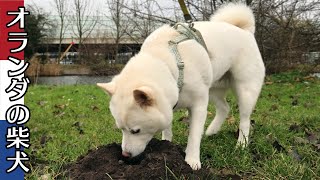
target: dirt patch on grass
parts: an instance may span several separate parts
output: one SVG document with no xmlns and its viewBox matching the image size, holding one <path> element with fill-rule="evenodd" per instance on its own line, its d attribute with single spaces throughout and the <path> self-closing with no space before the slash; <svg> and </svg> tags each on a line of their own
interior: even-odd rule
<svg viewBox="0 0 320 180">
<path fill-rule="evenodd" d="M 89 179 L 160 179 L 167 179 L 165 178 L 174 179 L 178 178 L 189 179 L 208 179 L 217 178 L 210 173 L 209 169 L 203 168 L 198 171 L 193 171 L 190 167 L 184 160 L 185 154 L 179 146 L 167 141 L 161 141 L 156 139 L 152 139 L 144 153 L 133 159 L 125 159 L 121 154 L 121 146 L 115 143 L 99 147 L 95 150 L 90 150 L 85 156 L 79 157 L 76 163 L 72 164 L 69 168 L 69 177 L 72 179 L 80 179 L 84 180 Z"/>
</svg>

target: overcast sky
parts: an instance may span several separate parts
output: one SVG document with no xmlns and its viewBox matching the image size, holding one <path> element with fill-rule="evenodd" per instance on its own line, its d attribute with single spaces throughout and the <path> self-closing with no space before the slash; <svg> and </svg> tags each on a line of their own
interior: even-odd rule
<svg viewBox="0 0 320 180">
<path fill-rule="evenodd" d="M 40 8 L 41 8 L 46 12 L 50 14 L 57 14 L 54 2 L 54 0 L 25 0 L 25 5 L 35 5 Z M 107 8 L 106 5 L 105 0 L 91 0 L 95 3 L 92 3 L 93 9 L 98 10 L 98 6 L 100 11 L 101 10 Z M 66 0 L 70 3 L 72 3 L 74 1 L 72 0 Z"/>
<path fill-rule="evenodd" d="M 40 8 L 41 8 L 46 12 L 50 14 L 57 14 L 54 3 L 54 0 L 25 0 L 25 5 L 35 5 Z M 99 12 L 99 13 L 106 14 L 106 10 L 108 9 L 107 4 L 107 0 L 91 0 L 92 2 L 92 9 Z M 173 6 L 177 6 L 178 4 L 173 2 L 172 0 L 162 0 L 156 2 L 163 8 L 173 8 Z M 73 2 L 73 0 L 67 0 L 71 5 Z M 133 1 L 129 0 L 128 2 L 132 2 Z M 138 1 L 140 0 L 136 0 Z M 71 10 L 72 12 L 72 9 Z"/>
<path fill-rule="evenodd" d="M 52 17 L 48 19 L 50 19 L 59 24 L 58 20 L 54 21 L 54 15 L 57 15 L 57 11 L 55 5 L 55 0 L 25 0 L 25 6 L 36 6 L 36 9 L 41 8 L 39 9 L 43 9 L 39 12 L 44 12 Z M 154 6 L 155 9 L 153 11 L 154 14 L 160 15 L 165 17 L 170 18 L 174 17 L 174 11 L 172 10 L 174 6 L 179 6 L 179 5 L 176 1 L 176 3 L 172 0 L 163 0 L 159 1 L 155 1 L 158 5 L 159 6 Z M 108 0 L 90 0 L 91 5 L 89 9 L 91 9 L 89 11 L 90 15 L 97 15 L 105 17 L 109 16 Z M 95 31 L 92 33 L 97 32 L 111 32 L 110 27 L 105 25 L 109 19 L 107 18 L 99 18 L 99 22 L 95 27 Z M 74 37 L 74 34 L 75 24 L 70 23 L 72 19 L 67 19 L 69 24 L 66 30 L 65 36 L 70 37 Z M 74 0 L 67 0 L 67 3 L 69 3 L 68 7 L 67 15 L 73 15 L 75 11 L 74 5 L 73 4 Z M 126 1 L 130 3 L 135 2 L 145 2 L 145 0 L 128 0 Z M 160 7 L 163 11 L 157 11 Z M 172 9 L 170 10 L 163 10 L 165 9 Z M 56 34 L 54 35 L 58 35 L 57 31 Z M 142 4 L 141 9 L 143 6 Z M 182 11 L 181 14 L 182 16 Z"/>
</svg>

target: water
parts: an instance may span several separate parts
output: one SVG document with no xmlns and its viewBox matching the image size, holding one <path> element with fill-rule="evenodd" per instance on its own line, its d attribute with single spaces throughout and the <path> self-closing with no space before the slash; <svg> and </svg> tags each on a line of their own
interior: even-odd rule
<svg viewBox="0 0 320 180">
<path fill-rule="evenodd" d="M 54 76 L 46 77 L 48 76 L 39 77 L 37 83 L 37 84 L 46 85 L 68 85 L 85 84 L 89 84 L 104 83 L 109 82 L 111 81 L 113 76 L 85 76 L 81 75 L 83 76 Z"/>
</svg>

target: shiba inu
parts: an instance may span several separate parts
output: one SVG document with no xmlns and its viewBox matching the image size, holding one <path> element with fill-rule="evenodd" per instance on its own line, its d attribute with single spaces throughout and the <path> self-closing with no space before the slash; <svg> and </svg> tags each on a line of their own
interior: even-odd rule
<svg viewBox="0 0 320 180">
<path fill-rule="evenodd" d="M 241 4 L 228 4 L 220 9 L 212 16 L 210 21 L 194 22 L 194 28 L 200 32 L 205 42 L 207 49 L 193 39 L 186 40 L 178 44 L 178 51 L 184 64 L 183 74 L 183 85 L 180 90 L 177 85 L 179 77 L 179 69 L 176 61 L 176 57 L 170 50 L 168 42 L 178 36 L 179 32 L 168 25 L 164 25 L 153 32 L 144 42 L 139 53 L 131 58 L 119 75 L 115 76 L 110 83 L 98 83 L 98 85 L 111 96 L 110 105 L 110 110 L 116 121 L 116 125 L 122 130 L 122 154 L 130 158 L 141 154 L 150 140 L 158 132 L 162 132 L 162 139 L 172 141 L 172 127 L 173 109 L 186 108 L 189 113 L 190 126 L 185 160 L 194 170 L 201 169 L 200 154 L 200 144 L 204 129 L 207 113 L 207 107 L 210 100 L 215 104 L 216 110 L 215 117 L 205 132 L 208 136 L 218 133 L 229 112 L 229 107 L 225 99 L 226 92 L 229 88 L 236 94 L 240 113 L 240 124 L 237 145 L 246 146 L 248 142 L 250 123 L 250 116 L 254 108 L 262 87 L 265 75 L 265 67 L 254 36 L 255 27 L 254 16 L 250 8 Z"/>
</svg>

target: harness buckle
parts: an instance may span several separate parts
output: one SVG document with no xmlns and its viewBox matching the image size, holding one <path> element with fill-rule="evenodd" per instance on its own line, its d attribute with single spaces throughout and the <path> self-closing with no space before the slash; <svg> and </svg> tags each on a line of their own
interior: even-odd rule
<svg viewBox="0 0 320 180">
<path fill-rule="evenodd" d="M 187 22 L 189 26 L 189 28 L 193 29 L 194 28 L 194 24 L 193 21 L 189 21 Z"/>
<path fill-rule="evenodd" d="M 179 69 L 183 69 L 184 67 L 184 63 L 185 62 L 181 61 L 177 63 L 177 65 Z"/>
</svg>

